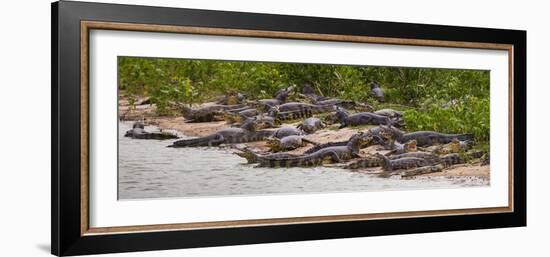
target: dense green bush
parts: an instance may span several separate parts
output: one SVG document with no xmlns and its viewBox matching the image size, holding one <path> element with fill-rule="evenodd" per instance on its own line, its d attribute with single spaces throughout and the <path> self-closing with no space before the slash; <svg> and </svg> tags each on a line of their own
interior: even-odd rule
<svg viewBox="0 0 550 257">
<path fill-rule="evenodd" d="M 445 133 L 473 133 L 477 141 L 489 142 L 489 127 L 490 107 L 488 99 L 483 99 L 473 96 L 468 96 L 451 103 L 431 103 L 419 110 L 412 109 L 404 111 L 404 118 L 406 122 L 406 128 L 411 131 L 426 130 L 438 131 Z"/>
<path fill-rule="evenodd" d="M 461 132 L 475 134 L 477 141 L 488 142 L 489 138 L 489 71 L 422 68 L 385 67 L 314 64 L 303 64 L 175 59 L 157 58 L 118 57 L 119 88 L 124 91 L 131 103 L 139 96 L 148 96 L 157 107 L 160 114 L 165 113 L 171 102 L 188 103 L 198 103 L 211 100 L 224 94 L 229 90 L 236 90 L 247 95 L 249 99 L 271 98 L 276 91 L 293 83 L 299 87 L 305 82 L 310 82 L 320 95 L 350 99 L 371 104 L 378 108 L 389 107 L 405 111 L 406 130 L 433 130 L 450 133 Z M 370 84 L 374 81 L 379 82 L 386 94 L 386 103 L 377 103 L 370 95 Z"/>
</svg>

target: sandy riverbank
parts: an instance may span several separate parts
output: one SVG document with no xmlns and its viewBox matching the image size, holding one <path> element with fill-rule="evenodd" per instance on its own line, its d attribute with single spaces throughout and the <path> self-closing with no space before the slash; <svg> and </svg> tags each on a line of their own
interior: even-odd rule
<svg viewBox="0 0 550 257">
<path fill-rule="evenodd" d="M 124 100 L 119 100 L 119 112 L 124 120 L 139 120 L 144 119 L 147 124 L 155 125 L 164 130 L 173 130 L 183 135 L 201 137 L 213 133 L 218 130 L 230 127 L 225 121 L 198 123 L 186 123 L 184 118 L 175 114 L 172 116 L 158 116 L 155 111 L 155 106 L 148 104 L 137 105 L 133 110 L 129 108 L 128 101 Z M 490 165 L 481 166 L 475 163 L 457 165 L 439 172 L 421 175 L 418 177 L 440 177 L 442 176 L 459 181 L 468 180 L 475 180 L 482 184 L 489 185 L 490 175 Z M 348 139 L 359 130 L 354 128 L 335 129 L 334 127 L 328 127 L 306 137 L 310 140 L 319 143 L 326 143 L 330 142 L 343 141 Z M 268 151 L 265 142 L 254 142 L 248 143 L 245 146 L 261 151 Z M 379 150 L 377 145 L 362 150 L 361 155 L 373 154 Z M 357 172 L 380 173 L 382 168 L 372 168 L 370 169 L 355 170 Z M 309 146 L 294 150 L 288 153 L 300 154 L 312 146 Z M 284 124 L 281 126 L 295 126 L 296 124 Z M 144 100 L 139 99 L 138 103 Z"/>
</svg>

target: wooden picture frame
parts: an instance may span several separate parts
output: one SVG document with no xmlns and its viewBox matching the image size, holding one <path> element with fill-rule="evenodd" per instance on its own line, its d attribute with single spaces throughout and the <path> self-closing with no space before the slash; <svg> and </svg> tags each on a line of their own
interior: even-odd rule
<svg viewBox="0 0 550 257">
<path fill-rule="evenodd" d="M 61 1 L 52 4 L 52 240 L 52 255 L 71 255 L 247 244 L 430 232 L 526 226 L 526 31 L 383 22 L 214 11 Z M 450 210 L 360 214 L 225 221 L 200 222 L 176 224 L 128 226 L 97 228 L 89 226 L 89 103 L 89 33 L 92 29 L 249 37 L 388 44 L 394 45 L 435 46 L 439 47 L 506 50 L 509 54 L 509 167 L 509 205 L 505 207 L 458 209 Z"/>
</svg>

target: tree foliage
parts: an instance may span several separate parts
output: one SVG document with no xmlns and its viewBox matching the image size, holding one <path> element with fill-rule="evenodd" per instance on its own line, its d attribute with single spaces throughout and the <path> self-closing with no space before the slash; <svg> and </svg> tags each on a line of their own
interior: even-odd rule
<svg viewBox="0 0 550 257">
<path fill-rule="evenodd" d="M 169 102 L 196 103 L 208 101 L 231 90 L 235 90 L 246 94 L 249 99 L 271 98 L 276 91 L 295 83 L 299 88 L 305 82 L 310 82 L 320 95 L 349 99 L 361 102 L 366 102 L 379 108 L 387 107 L 389 102 L 405 112 L 405 120 L 408 130 L 433 130 L 450 133 L 475 133 L 477 140 L 489 141 L 489 71 L 427 68 L 385 67 L 317 64 L 253 62 L 127 57 L 118 57 L 119 88 L 124 91 L 131 102 L 139 96 L 149 96 L 152 103 L 156 104 L 159 112 L 165 111 Z M 386 93 L 386 103 L 378 103 L 370 94 L 370 82 L 378 82 Z"/>
</svg>

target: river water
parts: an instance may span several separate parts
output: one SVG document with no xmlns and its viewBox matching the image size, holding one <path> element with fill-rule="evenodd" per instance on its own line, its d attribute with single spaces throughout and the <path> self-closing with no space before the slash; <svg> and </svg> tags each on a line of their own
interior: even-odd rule
<svg viewBox="0 0 550 257">
<path fill-rule="evenodd" d="M 141 140 L 124 137 L 124 133 L 131 128 L 132 122 L 120 122 L 119 127 L 119 181 L 118 190 L 120 199 L 168 198 L 175 197 L 202 197 L 244 195 L 281 194 L 341 192 L 426 189 L 441 188 L 453 188 L 479 185 L 479 182 L 470 182 L 458 181 L 443 177 L 425 177 L 413 179 L 381 178 L 375 175 L 335 168 L 318 167 L 314 168 L 256 168 L 246 162 L 246 160 L 232 153 L 230 149 L 211 147 L 187 148 L 167 148 L 174 140 Z M 146 131 L 156 131 L 155 127 L 147 126 Z"/>
</svg>

